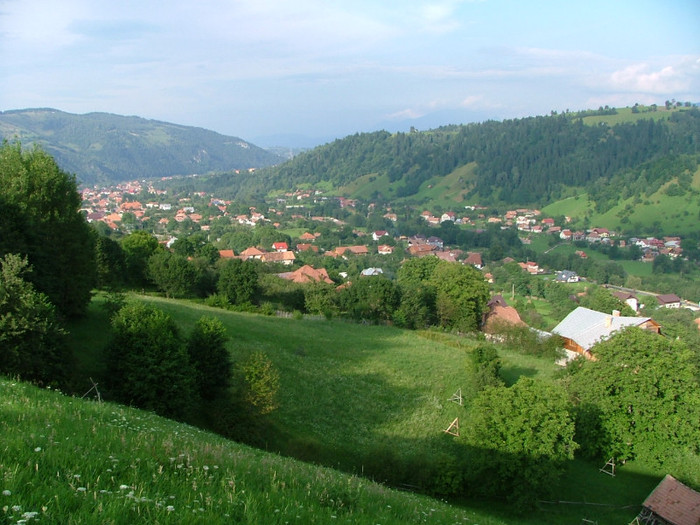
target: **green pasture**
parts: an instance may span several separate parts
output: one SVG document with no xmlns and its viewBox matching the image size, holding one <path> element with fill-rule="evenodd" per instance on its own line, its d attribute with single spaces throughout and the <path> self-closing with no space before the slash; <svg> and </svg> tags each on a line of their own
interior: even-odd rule
<svg viewBox="0 0 700 525">
<path fill-rule="evenodd" d="M 470 394 L 466 363 L 468 352 L 479 341 L 437 331 L 412 332 L 384 326 L 361 325 L 335 320 L 281 318 L 225 311 L 190 302 L 138 296 L 171 314 L 185 334 L 202 315 L 220 318 L 230 337 L 228 346 L 236 362 L 258 349 L 266 353 L 281 373 L 279 409 L 268 416 L 265 449 L 361 475 L 368 466 L 367 460 L 385 451 L 410 461 L 413 457 L 429 463 L 448 454 L 459 454 L 460 442 L 443 431 L 458 416 L 462 434 L 470 431 L 465 407 L 449 400 L 460 388 L 467 404 Z M 166 451 L 138 431 L 114 454 L 115 442 L 101 443 L 106 436 L 95 416 L 70 416 L 86 423 L 74 430 L 92 440 L 89 446 L 70 433 L 70 438 L 89 459 L 96 448 L 120 458 L 130 449 L 129 465 L 142 458 L 125 484 L 155 503 L 173 495 L 193 507 L 194 495 L 182 496 L 177 490 L 188 492 L 188 487 L 173 488 L 180 478 L 159 485 L 158 468 L 171 469 L 166 457 L 178 457 L 182 450 L 192 458 L 189 465 L 218 464 L 227 474 L 239 486 L 275 487 L 268 496 L 246 488 L 251 508 L 263 514 L 278 509 L 287 522 L 302 504 L 308 513 L 318 513 L 320 523 L 336 510 L 322 495 L 325 482 L 351 502 L 345 516 L 348 522 L 370 523 L 369 515 L 376 515 L 376 523 L 397 523 L 402 518 L 408 523 L 488 523 L 541 524 L 580 523 L 582 519 L 597 519 L 599 523 L 629 523 L 637 513 L 639 505 L 664 473 L 628 462 L 615 479 L 599 472 L 600 465 L 577 460 L 570 463 L 553 501 L 580 501 L 599 505 L 541 503 L 535 513 L 523 516 L 504 506 L 478 501 L 453 502 L 453 508 L 434 503 L 427 515 L 407 517 L 402 509 L 420 507 L 427 500 L 406 495 L 412 503 L 397 503 L 402 495 L 364 481 L 254 451 L 188 427 L 163 433 L 150 414 L 146 423 L 133 423 L 137 430 L 153 429 L 173 442 Z M 100 373 L 100 352 L 109 335 L 99 296 L 90 307 L 88 318 L 71 326 L 81 372 Z M 501 349 L 502 375 L 509 385 L 522 376 L 553 382 L 562 373 L 550 360 Z M 197 501 L 207 497 L 224 509 L 223 484 L 218 478 L 207 485 L 205 478 L 187 478 L 205 487 Z M 89 479 L 96 480 L 100 472 L 97 467 L 79 469 L 68 454 L 54 461 L 53 470 L 91 474 Z M 43 501 L 61 480 L 38 481 L 26 467 L 23 475 L 44 488 Z M 115 406 L 104 405 L 129 420 L 147 416 Z M 375 489 L 395 499 L 375 502 Z M 178 434 L 194 433 L 185 446 L 180 443 Z M 204 452 L 219 451 L 215 459 L 198 459 Z M 63 488 L 65 497 L 75 498 L 75 489 Z M 116 491 L 95 481 L 93 489 Z M 39 424 L 54 423 L 39 413 Z M 167 523 L 170 514 L 160 512 L 159 519 Z M 123 509 L 123 494 L 114 508 Z M 89 411 L 97 410 L 98 404 L 88 403 Z M 33 508 L 36 503 L 22 503 L 23 508 Z M 306 496 L 296 491 L 305 485 Z M 263 473 L 259 463 L 270 465 Z M 230 453 L 233 463 L 223 461 Z M 17 461 L 26 466 L 25 456 Z M 298 469 L 298 483 L 293 474 Z"/>
<path fill-rule="evenodd" d="M 487 510 L 475 511 L 422 496 L 390 489 L 367 480 L 258 450 L 226 440 L 218 436 L 141 411 L 113 404 L 78 399 L 0 377 L 0 440 L 2 447 L 0 462 L 0 523 L 130 524 L 134 523 L 245 524 L 326 524 L 331 523 L 370 524 L 477 523 L 501 525 L 509 522 L 490 516 Z"/>
</svg>

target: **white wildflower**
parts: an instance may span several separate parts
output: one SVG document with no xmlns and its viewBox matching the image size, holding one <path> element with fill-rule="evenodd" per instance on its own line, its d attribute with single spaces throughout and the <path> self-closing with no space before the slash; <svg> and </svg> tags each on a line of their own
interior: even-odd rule
<svg viewBox="0 0 700 525">
<path fill-rule="evenodd" d="M 166 507 L 166 511 L 171 512 L 175 510 L 174 506 L 170 505 Z"/>
<path fill-rule="evenodd" d="M 125 490 L 129 488 L 129 486 L 123 484 L 121 485 L 120 485 L 119 489 L 121 490 Z"/>
<path fill-rule="evenodd" d="M 11 491 L 9 490 L 3 490 L 2 493 L 3 496 L 9 496 L 11 495 Z"/>
<path fill-rule="evenodd" d="M 37 447 L 33 450 L 36 452 L 40 452 L 42 450 L 41 447 Z"/>
<path fill-rule="evenodd" d="M 78 487 L 76 490 L 79 492 L 86 492 L 86 487 Z"/>
<path fill-rule="evenodd" d="M 21 506 L 17 505 L 15 505 L 11 507 L 14 512 L 18 512 L 21 511 Z"/>
</svg>

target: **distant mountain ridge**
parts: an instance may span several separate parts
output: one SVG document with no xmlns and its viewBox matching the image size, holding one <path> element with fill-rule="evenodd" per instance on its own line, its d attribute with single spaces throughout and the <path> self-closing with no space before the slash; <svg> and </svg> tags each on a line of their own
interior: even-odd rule
<svg viewBox="0 0 700 525">
<path fill-rule="evenodd" d="M 19 140 L 25 148 L 35 143 L 52 155 L 61 168 L 76 175 L 80 184 L 113 183 L 128 180 L 225 171 L 245 170 L 272 166 L 284 160 L 280 157 L 237 137 L 226 136 L 209 130 L 136 117 L 97 112 L 80 115 L 49 108 L 33 108 L 0 112 L 0 137 L 9 141 Z"/>
</svg>

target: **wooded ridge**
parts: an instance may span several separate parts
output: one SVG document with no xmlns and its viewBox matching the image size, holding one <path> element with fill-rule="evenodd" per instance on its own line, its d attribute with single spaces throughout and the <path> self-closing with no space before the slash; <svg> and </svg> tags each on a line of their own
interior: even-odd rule
<svg viewBox="0 0 700 525">
<path fill-rule="evenodd" d="M 36 143 L 53 156 L 63 170 L 75 174 L 81 184 L 114 183 L 127 180 L 207 173 L 213 171 L 244 170 L 272 165 L 281 162 L 282 158 L 239 138 L 226 136 L 204 129 L 151 120 L 133 116 L 122 116 L 106 113 L 72 114 L 48 108 L 0 111 L 0 137 L 9 141 L 20 140 L 25 147 Z"/>
</svg>

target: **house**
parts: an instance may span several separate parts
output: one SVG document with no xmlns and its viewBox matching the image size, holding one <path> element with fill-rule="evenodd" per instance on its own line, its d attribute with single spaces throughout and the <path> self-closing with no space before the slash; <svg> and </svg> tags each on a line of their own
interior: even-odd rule
<svg viewBox="0 0 700 525">
<path fill-rule="evenodd" d="M 483 266 L 483 263 L 481 253 L 477 252 L 469 252 L 467 257 L 464 261 L 464 264 L 471 265 L 480 270 Z"/>
<path fill-rule="evenodd" d="M 427 239 L 427 244 L 433 246 L 438 249 L 443 249 L 443 240 L 438 237 L 434 236 L 432 236 Z"/>
<path fill-rule="evenodd" d="M 521 268 L 526 271 L 532 275 L 536 275 L 541 272 L 537 262 L 532 261 L 528 261 L 524 263 L 521 263 L 523 262 L 518 263 Z"/>
<path fill-rule="evenodd" d="M 374 231 L 372 235 L 372 237 L 375 242 L 382 238 L 383 236 L 387 236 L 388 234 L 388 232 L 383 230 L 378 230 L 380 231 Z"/>
<path fill-rule="evenodd" d="M 379 245 L 378 248 L 378 254 L 385 255 L 389 255 L 393 253 L 393 247 L 389 245 Z"/>
<path fill-rule="evenodd" d="M 309 243 L 298 243 L 296 247 L 297 252 L 312 251 L 318 253 L 319 249 L 318 246 L 313 245 Z"/>
<path fill-rule="evenodd" d="M 329 251 L 324 254 L 330 256 L 336 257 L 340 256 L 342 257 L 346 257 L 348 253 L 358 255 L 365 255 L 369 253 L 367 247 L 363 245 L 359 245 L 355 246 L 339 246 L 334 249 Z"/>
<path fill-rule="evenodd" d="M 316 236 L 313 234 L 309 232 L 306 232 L 300 236 L 300 240 L 305 241 L 313 242 L 315 240 Z"/>
<path fill-rule="evenodd" d="M 296 258 L 293 252 L 289 251 L 284 252 L 274 252 L 264 253 L 261 257 L 261 262 L 272 263 L 280 263 L 286 265 L 292 265 Z"/>
<path fill-rule="evenodd" d="M 579 282 L 579 277 L 576 272 L 568 270 L 563 270 L 557 272 L 555 276 L 555 281 L 565 283 L 572 283 Z"/>
<path fill-rule="evenodd" d="M 234 250 L 228 249 L 230 250 L 219 250 L 219 255 L 221 259 L 231 259 L 235 258 Z"/>
<path fill-rule="evenodd" d="M 384 271 L 380 268 L 378 268 L 370 267 L 361 271 L 361 276 L 375 276 L 382 275 Z"/>
<path fill-rule="evenodd" d="M 661 294 L 657 296 L 657 300 L 659 304 L 659 307 L 670 308 L 681 308 L 681 299 L 677 295 L 673 294 Z"/>
<path fill-rule="evenodd" d="M 564 338 L 564 347 L 570 357 L 574 357 L 569 352 L 582 355 L 589 359 L 594 359 L 591 350 L 594 345 L 609 338 L 617 331 L 626 327 L 634 326 L 660 334 L 660 324 L 648 317 L 638 317 L 620 316 L 618 311 L 608 314 L 578 306 L 562 320 L 551 332 Z"/>
<path fill-rule="evenodd" d="M 636 296 L 628 292 L 620 291 L 613 291 L 612 295 L 619 299 L 621 301 L 627 304 L 636 313 L 639 309 L 639 305 L 638 300 Z"/>
<path fill-rule="evenodd" d="M 272 246 L 275 251 L 278 252 L 284 252 L 288 251 L 288 246 L 286 242 L 274 242 Z"/>
<path fill-rule="evenodd" d="M 432 255 L 435 250 L 434 246 L 427 244 L 412 244 L 408 249 L 409 254 L 416 257 L 421 257 L 427 255 Z"/>
<path fill-rule="evenodd" d="M 394 213 L 387 213 L 382 217 L 384 218 L 392 221 L 393 222 L 397 222 L 397 215 Z"/>
<path fill-rule="evenodd" d="M 494 334 L 502 331 L 505 326 L 527 326 L 520 317 L 516 309 L 508 305 L 502 295 L 495 295 L 487 302 L 488 312 L 484 315 L 483 322 L 483 331 L 488 334 Z"/>
<path fill-rule="evenodd" d="M 565 229 L 561 231 L 559 235 L 560 239 L 565 240 L 569 240 L 572 238 L 573 234 L 570 229 Z"/>
<path fill-rule="evenodd" d="M 325 268 L 315 269 L 309 265 L 305 265 L 300 268 L 292 272 L 281 273 L 277 274 L 280 277 L 297 283 L 320 282 L 324 282 L 329 284 L 333 284 L 333 282 L 330 278 Z"/>
<path fill-rule="evenodd" d="M 641 525 L 698 525 L 700 521 L 700 493 L 688 487 L 671 476 L 667 474 L 649 495 L 642 505 L 642 509 L 635 521 Z"/>
<path fill-rule="evenodd" d="M 456 216 L 455 212 L 449 211 L 444 213 L 443 213 L 440 218 L 440 223 L 444 222 L 449 221 L 455 222 L 456 218 Z"/>
<path fill-rule="evenodd" d="M 261 259 L 266 252 L 264 252 L 255 247 L 249 247 L 240 253 L 239 258 L 244 260 L 251 259 Z"/>
</svg>

